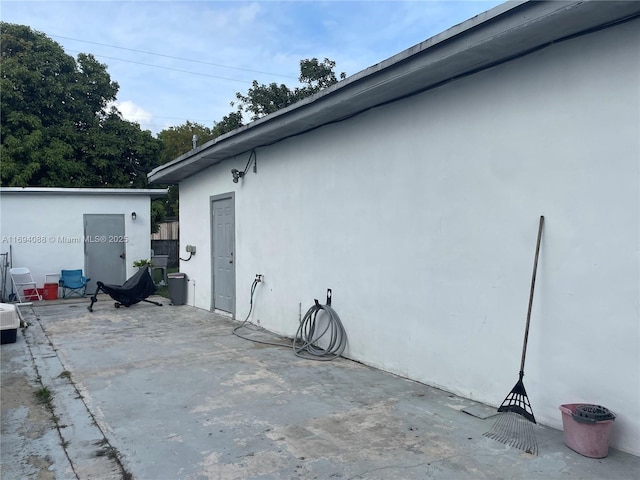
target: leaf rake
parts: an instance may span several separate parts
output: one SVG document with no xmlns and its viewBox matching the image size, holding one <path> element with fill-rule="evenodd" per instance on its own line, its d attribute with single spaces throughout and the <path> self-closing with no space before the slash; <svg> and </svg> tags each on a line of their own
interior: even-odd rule
<svg viewBox="0 0 640 480">
<path fill-rule="evenodd" d="M 540 216 L 534 262 L 523 347 L 518 381 L 506 397 L 498 409 L 499 415 L 491 430 L 485 433 L 484 436 L 534 455 L 538 454 L 538 446 L 533 427 L 536 422 L 531 405 L 523 381 L 526 353 L 537 269 L 541 239 L 544 221 L 544 216 Z"/>
</svg>

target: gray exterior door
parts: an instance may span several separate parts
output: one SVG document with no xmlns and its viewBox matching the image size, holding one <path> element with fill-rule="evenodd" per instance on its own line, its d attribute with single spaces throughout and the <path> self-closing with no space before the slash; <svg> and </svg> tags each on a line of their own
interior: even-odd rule
<svg viewBox="0 0 640 480">
<path fill-rule="evenodd" d="M 84 228 L 85 276 L 91 279 L 86 292 L 95 293 L 96 282 L 100 281 L 106 284 L 113 284 L 122 285 L 126 280 L 126 266 L 124 234 L 124 214 L 84 214 Z"/>
<path fill-rule="evenodd" d="M 213 298 L 213 308 L 235 314 L 235 259 L 234 255 L 235 245 L 235 223 L 234 200 L 233 196 L 220 196 L 212 198 L 211 212 L 212 216 L 212 244 Z"/>
</svg>

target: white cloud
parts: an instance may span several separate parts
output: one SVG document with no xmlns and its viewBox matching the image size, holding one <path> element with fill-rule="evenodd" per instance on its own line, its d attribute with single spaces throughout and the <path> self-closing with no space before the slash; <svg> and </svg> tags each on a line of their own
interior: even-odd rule
<svg viewBox="0 0 640 480">
<path fill-rule="evenodd" d="M 132 101 L 126 100 L 128 101 L 116 101 L 109 105 L 108 107 L 115 106 L 121 114 L 124 119 L 133 122 L 139 123 L 143 130 L 150 130 L 154 131 L 155 129 L 148 126 L 149 125 L 153 125 L 153 115 Z"/>
</svg>

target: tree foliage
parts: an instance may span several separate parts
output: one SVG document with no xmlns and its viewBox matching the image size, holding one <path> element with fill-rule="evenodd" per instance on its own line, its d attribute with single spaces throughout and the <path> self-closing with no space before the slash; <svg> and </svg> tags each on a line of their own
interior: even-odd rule
<svg viewBox="0 0 640 480">
<path fill-rule="evenodd" d="M 316 58 L 304 59 L 300 61 L 300 72 L 299 81 L 304 85 L 300 87 L 290 88 L 284 84 L 270 83 L 269 85 L 260 84 L 255 79 L 246 94 L 236 93 L 238 112 L 246 112 L 251 115 L 251 119 L 255 120 L 286 107 L 302 99 L 312 95 L 338 82 L 334 69 L 336 62 L 326 58 L 321 62 Z M 346 75 L 343 71 L 340 75 L 340 79 L 344 79 Z"/>
<path fill-rule="evenodd" d="M 147 131 L 142 131 L 138 124 L 124 120 L 115 108 L 108 109 L 107 105 L 115 100 L 119 85 L 111 80 L 106 67 L 89 54 L 79 54 L 77 60 L 65 53 L 61 46 L 41 33 L 24 26 L 1 22 L 0 27 L 0 87 L 2 94 L 0 101 L 0 122 L 2 126 L 0 183 L 5 186 L 108 187 L 146 187 L 146 173 L 156 165 L 162 144 Z"/>
<path fill-rule="evenodd" d="M 215 137 L 211 129 L 200 124 L 188 121 L 183 124 L 165 129 L 158 133 L 157 137 L 161 142 L 162 148 L 159 160 L 159 164 L 164 164 L 192 150 L 192 138 L 197 135 L 197 143 L 199 146 Z"/>
<path fill-rule="evenodd" d="M 298 97 L 304 98 L 318 92 L 323 89 L 327 88 L 338 82 L 334 69 L 336 62 L 326 58 L 320 63 L 317 58 L 300 60 L 300 72 L 299 81 L 305 85 L 298 90 Z M 345 79 L 347 74 L 340 72 L 340 80 Z"/>
<path fill-rule="evenodd" d="M 241 112 L 232 112 L 222 118 L 219 122 L 215 122 L 214 126 L 213 131 L 214 138 L 230 132 L 242 126 L 243 126 L 243 120 Z"/>
</svg>

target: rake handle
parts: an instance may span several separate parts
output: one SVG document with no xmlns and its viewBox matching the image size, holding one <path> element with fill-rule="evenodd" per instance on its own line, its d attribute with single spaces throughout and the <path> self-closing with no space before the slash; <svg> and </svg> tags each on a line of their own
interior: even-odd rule
<svg viewBox="0 0 640 480">
<path fill-rule="evenodd" d="M 532 308 L 535 285 L 537 270 L 541 239 L 544 221 L 544 216 L 540 216 L 537 238 L 533 270 L 530 291 L 526 323 L 523 346 L 520 370 L 520 380 L 523 377 L 527 345 L 528 341 L 529 330 Z"/>
</svg>

